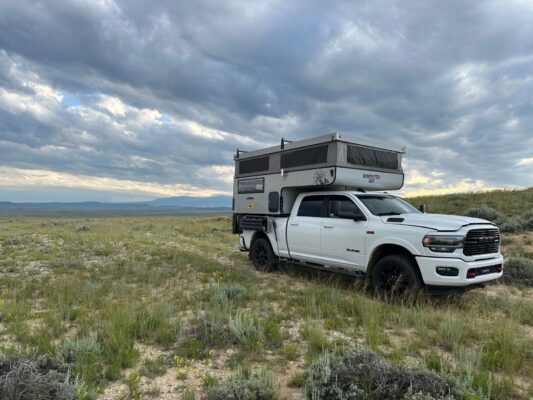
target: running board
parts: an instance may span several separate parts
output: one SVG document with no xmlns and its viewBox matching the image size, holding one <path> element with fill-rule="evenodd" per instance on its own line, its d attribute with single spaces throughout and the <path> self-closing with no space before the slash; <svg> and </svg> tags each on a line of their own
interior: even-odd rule
<svg viewBox="0 0 533 400">
<path fill-rule="evenodd" d="M 280 258 L 280 261 L 286 263 L 295 264 L 301 266 L 318 270 L 342 274 L 350 276 L 358 277 L 362 277 L 366 275 L 366 274 L 360 271 L 356 271 L 346 268 L 340 267 L 328 266 L 316 263 L 304 261 L 301 261 L 293 259 L 288 259 Z"/>
</svg>

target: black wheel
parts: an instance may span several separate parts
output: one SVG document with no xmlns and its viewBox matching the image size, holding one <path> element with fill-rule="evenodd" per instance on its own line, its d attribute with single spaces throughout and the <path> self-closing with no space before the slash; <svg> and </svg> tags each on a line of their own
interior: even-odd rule
<svg viewBox="0 0 533 400">
<path fill-rule="evenodd" d="M 379 260 L 375 266 L 372 273 L 372 282 L 377 295 L 383 299 L 416 299 L 423 285 L 420 277 L 413 260 L 403 255 L 389 255 Z"/>
<path fill-rule="evenodd" d="M 277 259 L 268 240 L 264 238 L 259 238 L 254 240 L 252 244 L 250 249 L 250 253 L 251 259 L 255 268 L 259 271 L 268 272 L 275 268 L 277 263 Z"/>
</svg>

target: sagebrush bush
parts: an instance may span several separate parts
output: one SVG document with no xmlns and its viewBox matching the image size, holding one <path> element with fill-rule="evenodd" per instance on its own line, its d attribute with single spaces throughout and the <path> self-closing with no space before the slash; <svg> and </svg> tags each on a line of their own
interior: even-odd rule
<svg viewBox="0 0 533 400">
<path fill-rule="evenodd" d="M 524 230 L 533 230 L 533 209 L 528 211 L 527 211 L 520 216 L 519 218 L 521 222 L 522 226 Z"/>
<path fill-rule="evenodd" d="M 384 359 L 372 352 L 359 350 L 349 352 L 341 356 L 336 356 L 327 352 L 308 368 L 306 388 L 306 398 L 313 400 L 331 399 L 342 400 L 355 400 L 376 399 L 387 400 L 410 399 L 447 399 L 451 394 L 452 390 L 444 379 L 432 372 L 418 371 L 386 363 Z"/>
<path fill-rule="evenodd" d="M 498 226 L 501 232 L 505 232 L 510 233 L 521 231 L 524 229 L 523 225 L 519 219 L 517 218 L 504 218 L 496 221 L 495 222 Z"/>
<path fill-rule="evenodd" d="M 482 206 L 475 208 L 468 209 L 465 213 L 465 216 L 467 216 L 475 218 L 479 218 L 491 221 L 495 221 L 504 217 L 504 215 L 498 211 L 486 205 L 482 205 Z"/>
<path fill-rule="evenodd" d="M 89 338 L 77 338 L 75 339 L 67 340 L 63 345 L 60 354 L 64 361 L 72 365 L 74 374 L 88 384 L 98 384 L 103 378 L 103 359 L 101 358 L 102 350 L 101 346 L 97 343 L 95 339 Z"/>
<path fill-rule="evenodd" d="M 243 286 L 239 284 L 230 284 L 224 285 L 216 284 L 209 287 L 208 295 L 208 299 L 212 307 L 222 312 L 229 313 L 234 307 L 236 303 L 245 296 L 247 289 Z"/>
<path fill-rule="evenodd" d="M 529 287 L 533 286 L 533 260 L 525 258 L 519 257 L 511 257 L 505 262 L 504 267 L 504 273 L 502 278 L 504 282 L 513 284 L 524 285 Z"/>
<path fill-rule="evenodd" d="M 16 356 L 4 357 L 0 356 L 0 399 L 5 400 L 71 400 L 78 399 L 78 393 L 80 388 L 76 381 L 67 364 L 62 363 L 47 356 L 43 356 L 33 359 L 22 356 Z"/>
<path fill-rule="evenodd" d="M 488 220 L 497 224 L 501 231 L 510 233 L 531 230 L 533 230 L 533 210 L 529 210 L 518 216 L 513 217 L 509 217 L 494 209 L 485 205 L 480 206 L 482 207 L 472 208 L 465 212 L 465 216 L 473 217 Z"/>
<path fill-rule="evenodd" d="M 239 312 L 230 318 L 228 323 L 229 329 L 235 341 L 248 350 L 253 350 L 259 348 L 265 341 L 265 336 L 263 324 L 261 320 L 248 315 L 247 313 Z"/>
<path fill-rule="evenodd" d="M 248 371 L 242 372 L 241 370 L 235 378 L 215 383 L 207 388 L 205 395 L 206 400 L 275 400 L 279 398 L 274 383 L 272 374 L 266 371 L 252 372 Z"/>
</svg>

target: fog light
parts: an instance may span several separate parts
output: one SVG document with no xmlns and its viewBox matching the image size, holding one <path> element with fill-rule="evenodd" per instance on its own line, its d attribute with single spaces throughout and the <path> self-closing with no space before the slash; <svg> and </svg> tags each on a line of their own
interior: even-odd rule
<svg viewBox="0 0 533 400">
<path fill-rule="evenodd" d="M 475 278 L 477 274 L 476 270 L 474 269 L 469 269 L 467 272 L 467 278 Z"/>
<path fill-rule="evenodd" d="M 459 272 L 460 271 L 456 268 L 454 267 L 440 266 L 436 268 L 437 275 L 438 274 L 442 276 L 458 276 Z"/>
</svg>

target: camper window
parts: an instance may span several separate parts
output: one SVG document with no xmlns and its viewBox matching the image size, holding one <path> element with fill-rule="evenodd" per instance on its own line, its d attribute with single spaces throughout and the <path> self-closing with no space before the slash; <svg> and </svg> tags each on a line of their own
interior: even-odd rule
<svg viewBox="0 0 533 400">
<path fill-rule="evenodd" d="M 347 145 L 347 162 L 351 164 L 362 166 L 395 170 L 399 169 L 399 162 L 398 155 L 393 152 L 379 150 L 353 145 Z"/>
<path fill-rule="evenodd" d="M 264 178 L 255 178 L 251 179 L 244 179 L 238 181 L 238 194 L 260 193 L 264 193 Z"/>
<path fill-rule="evenodd" d="M 285 152 L 281 154 L 281 168 L 283 169 L 317 164 L 322 164 L 327 162 L 328 148 L 328 144 L 320 146 Z"/>
<path fill-rule="evenodd" d="M 267 157 L 254 158 L 246 160 L 239 161 L 238 166 L 239 174 L 246 174 L 260 172 L 264 172 L 269 170 L 269 156 L 265 156 Z"/>
</svg>

